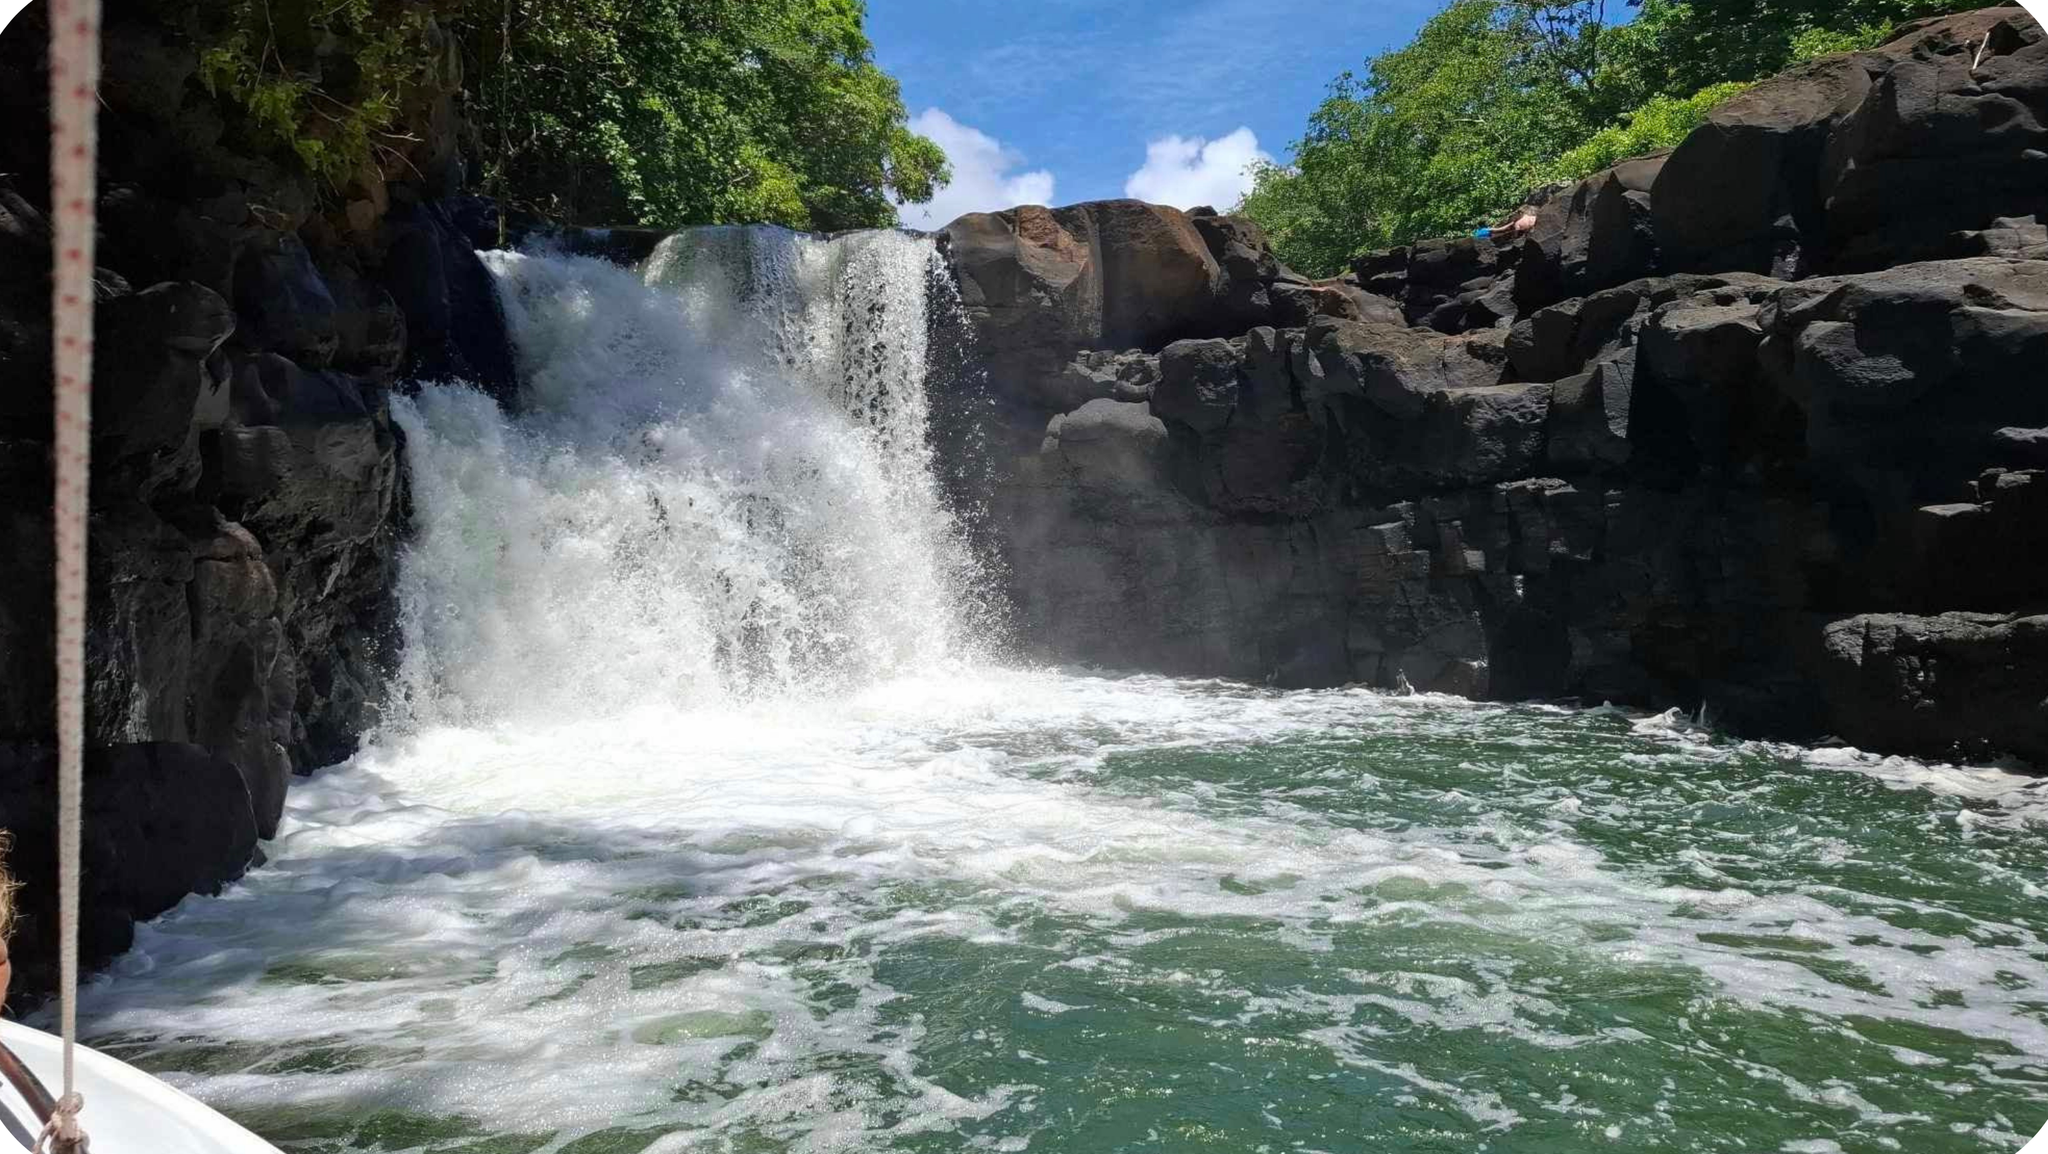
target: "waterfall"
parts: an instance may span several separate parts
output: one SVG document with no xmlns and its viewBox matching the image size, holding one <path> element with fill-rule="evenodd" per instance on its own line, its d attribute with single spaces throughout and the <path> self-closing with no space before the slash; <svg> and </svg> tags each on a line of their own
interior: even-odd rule
<svg viewBox="0 0 2048 1154">
<path fill-rule="evenodd" d="M 933 478 L 926 383 L 930 279 L 944 269 L 930 240 L 883 231 L 825 239 L 755 227 L 690 230 L 668 238 L 637 271 L 590 258 L 540 252 L 488 253 L 516 348 L 523 403 L 515 416 L 461 384 L 432 385 L 396 405 L 412 475 L 414 538 L 402 561 L 402 714 L 417 724 L 588 718 L 649 706 L 698 706 L 845 690 L 885 676 L 972 656 L 976 625 L 974 566 Z"/>
</svg>

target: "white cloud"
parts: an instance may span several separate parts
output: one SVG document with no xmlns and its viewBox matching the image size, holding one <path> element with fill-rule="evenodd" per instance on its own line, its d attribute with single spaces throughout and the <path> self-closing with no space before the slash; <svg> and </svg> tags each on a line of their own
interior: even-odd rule
<svg viewBox="0 0 2048 1154">
<path fill-rule="evenodd" d="M 910 121 L 910 129 L 935 141 L 948 155 L 953 179 L 925 205 L 902 205 L 900 215 L 905 226 L 927 230 L 940 228 L 965 213 L 1005 209 L 1022 204 L 1051 204 L 1056 182 L 1050 170 L 1011 171 L 1023 163 L 1022 155 L 975 128 L 959 123 L 941 109 L 929 108 Z"/>
<path fill-rule="evenodd" d="M 1247 127 L 1243 127 L 1215 140 L 1174 135 L 1149 141 L 1145 164 L 1125 181 L 1125 194 L 1138 199 L 1183 208 L 1207 205 L 1227 212 L 1252 188 L 1251 166 L 1259 162 L 1271 162 L 1272 156 L 1259 149 L 1256 135 Z"/>
</svg>

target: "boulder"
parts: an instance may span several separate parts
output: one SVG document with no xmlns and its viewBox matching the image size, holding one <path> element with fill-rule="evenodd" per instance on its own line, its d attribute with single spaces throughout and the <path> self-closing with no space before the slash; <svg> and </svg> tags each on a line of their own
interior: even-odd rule
<svg viewBox="0 0 2048 1154">
<path fill-rule="evenodd" d="M 1981 468 L 2000 428 L 2048 426 L 2048 392 L 2039 368 L 2048 356 L 2048 262 L 1979 259 L 1909 265 L 1880 272 L 1816 279 L 1777 290 L 1759 315 L 1766 337 L 1759 355 L 1768 376 L 1805 414 L 1805 439 L 1813 460 L 1872 486 L 1880 500 L 1949 500 Z"/>
<path fill-rule="evenodd" d="M 1634 392 L 1647 402 L 1637 410 L 1632 435 L 1639 451 L 1653 453 L 1672 465 L 1726 467 L 1741 454 L 1753 453 L 1759 445 L 1767 406 L 1782 399 L 1760 387 L 1756 353 L 1762 337 L 1758 306 L 1748 302 L 1721 304 L 1697 295 L 1660 307 L 1645 322 L 1638 345 Z M 1656 413 L 1668 413 L 1676 419 L 1669 428 L 1651 428 Z"/>
<path fill-rule="evenodd" d="M 314 369 L 326 368 L 333 360 L 339 344 L 336 301 L 298 236 L 287 234 L 268 234 L 244 249 L 234 269 L 234 308 L 242 322 L 241 341 L 256 348 L 272 350 Z"/>
<path fill-rule="evenodd" d="M 341 267 L 328 274 L 326 278 L 337 306 L 335 318 L 337 344 L 333 368 L 388 388 L 404 366 L 407 344 L 405 315 L 388 291 L 374 284 L 353 268 Z"/>
<path fill-rule="evenodd" d="M 1129 200 L 1111 200 L 1084 206 L 1093 218 L 1102 275 L 1103 338 L 1117 347 L 1156 347 L 1159 342 L 1186 336 L 1206 336 L 1218 319 L 1217 308 L 1223 287 L 1219 267 L 1186 215 L 1173 208 Z"/>
<path fill-rule="evenodd" d="M 1551 389 L 1548 384 L 1510 384 L 1471 387 L 1431 394 L 1420 419 L 1394 433 L 1383 450 L 1387 465 L 1374 471 L 1388 490 L 1410 490 L 1484 484 L 1526 475 L 1543 458 Z"/>
<path fill-rule="evenodd" d="M 1535 226 L 1522 241 L 1512 296 L 1519 312 L 1528 312 L 1567 297 L 1577 297 L 1652 274 L 1658 267 L 1657 240 L 1652 226 L 1651 191 L 1668 155 L 1661 153 L 1624 162 L 1578 182 L 1539 209 Z"/>
<path fill-rule="evenodd" d="M 229 412 L 237 424 L 260 426 L 369 418 L 374 409 L 358 377 L 338 372 L 309 370 L 278 354 L 260 353 L 230 358 Z"/>
<path fill-rule="evenodd" d="M 111 457 L 140 457 L 182 447 L 191 434 L 200 402 L 220 390 L 207 361 L 236 328 L 237 317 L 219 296 L 197 283 L 165 283 L 103 304 L 96 316 L 96 358 L 94 380 L 94 437 L 99 451 Z"/>
<path fill-rule="evenodd" d="M 1030 346 L 1069 351 L 1090 348 L 1159 348 L 1177 338 L 1210 335 L 1222 323 L 1223 272 L 1188 216 L 1177 209 L 1130 200 L 1089 202 L 1056 210 L 1027 206 L 1000 213 L 969 214 L 945 227 L 947 248 L 960 285 L 963 304 L 988 343 L 1000 349 Z M 1248 235 L 1243 228 L 1231 227 L 1232 236 Z"/>
<path fill-rule="evenodd" d="M 965 214 L 942 231 L 963 304 L 984 345 L 999 355 L 1043 350 L 1052 353 L 1103 346 L 1101 271 L 1096 257 L 1093 221 L 1079 208 L 1056 211 L 1038 206 L 1024 206 L 1004 212 Z"/>
<path fill-rule="evenodd" d="M 1239 409 L 1248 423 L 1261 424 L 1300 410 L 1290 363 L 1290 340 L 1299 334 L 1285 334 L 1267 325 L 1249 330 L 1245 337 L 1240 372 L 1240 390 Z"/>
<path fill-rule="evenodd" d="M 1547 455 L 1551 463 L 1565 470 L 1610 468 L 1627 464 L 1632 452 L 1629 434 L 1635 363 L 1634 351 L 1628 349 L 1595 364 L 1591 369 L 1559 380 L 1553 385 L 1546 427 Z"/>
<path fill-rule="evenodd" d="M 1993 610 L 2018 605 L 2048 604 L 2048 571 L 2037 565 L 2011 563 L 2010 559 L 2048 556 L 2048 470 L 1989 468 L 1968 487 L 1965 500 L 1929 504 L 1913 510 L 1896 551 L 1900 567 L 1893 596 L 1905 607 L 1930 611 L 1945 609 Z"/>
<path fill-rule="evenodd" d="M 1496 240 L 1462 237 L 1424 241 L 1380 256 L 1369 256 L 1354 263 L 1353 275 L 1367 293 L 1397 290 L 1406 323 L 1450 334 L 1490 326 L 1512 314 L 1513 271 L 1519 251 Z M 1406 266 L 1394 277 L 1383 271 L 1396 254 L 1405 254 Z"/>
<path fill-rule="evenodd" d="M 1151 410 L 1159 417 L 1185 425 L 1199 435 L 1219 432 L 1230 420 L 1239 400 L 1239 364 L 1243 357 L 1242 346 L 1227 340 L 1183 340 L 1167 346 L 1160 356 L 1160 380 L 1151 399 Z"/>
<path fill-rule="evenodd" d="M 506 324 L 494 281 L 469 241 L 437 204 L 396 202 L 382 225 L 380 284 L 403 313 L 408 333 L 407 373 L 418 381 L 459 380 L 469 382 L 506 405 L 516 402 L 518 385 Z"/>
<path fill-rule="evenodd" d="M 2048 468 L 2048 428 L 2003 427 L 1992 431 L 1990 464 L 2020 468 Z"/>
<path fill-rule="evenodd" d="M 1494 384 L 1501 381 L 1506 333 L 1446 336 L 1426 331 L 1360 322 L 1318 321 L 1307 328 L 1303 344 L 1317 362 L 1311 383 L 1320 396 L 1358 395 L 1392 417 L 1415 417 L 1422 412 L 1429 393 Z"/>
<path fill-rule="evenodd" d="M 1026 394 L 1034 404 L 1067 411 L 1094 399 L 1113 399 L 1127 402 L 1149 400 L 1158 382 L 1160 373 L 1160 356 L 1135 350 L 1116 352 L 1084 350 L 1055 372 L 1041 377 L 1028 378 L 1024 383 Z"/>
<path fill-rule="evenodd" d="M 1526 475 L 1543 459 L 1551 385 L 1519 383 L 1432 391 L 1420 396 L 1414 409 L 1396 413 L 1352 398 L 1342 398 L 1336 407 L 1335 432 L 1341 439 L 1345 473 L 1370 497 L 1381 499 L 1434 493 L 1454 488 L 1488 484 Z"/>
<path fill-rule="evenodd" d="M 2018 8 L 1963 13 L 1917 25 L 1878 53 L 1889 65 L 1829 139 L 1818 180 L 1836 269 L 1870 269 L 1907 259 L 1971 255 L 1951 239 L 1956 233 L 1990 228 L 1998 218 L 2031 216 L 2048 208 L 2048 53 L 2039 24 Z"/>
<path fill-rule="evenodd" d="M 1265 324 L 1281 327 L 1302 327 L 1320 318 L 1365 321 L 1395 325 L 1406 323 L 1401 310 L 1394 302 L 1363 290 L 1347 280 L 1338 278 L 1304 283 L 1276 282 L 1261 290 L 1267 302 L 1263 309 L 1247 314 L 1247 322 L 1254 325 Z"/>
<path fill-rule="evenodd" d="M 2048 616 L 2001 613 L 1948 612 L 1935 615 L 1863 614 L 1824 623 L 1815 667 L 1833 731 L 1848 742 L 1876 749 L 1899 750 L 1937 758 L 1975 758 L 2007 753 L 2048 765 Z"/>
<path fill-rule="evenodd" d="M 1079 484 L 1100 489 L 1147 484 L 1156 478 L 1168 435 L 1166 426 L 1142 404 L 1097 399 L 1054 419 L 1048 426 L 1044 452 L 1058 455 L 1072 470 Z"/>
<path fill-rule="evenodd" d="M 291 765 L 279 737 L 290 738 L 273 730 L 274 692 L 288 700 L 296 686 L 275 684 L 281 662 L 287 661 L 282 627 L 275 617 L 278 599 L 276 583 L 257 540 L 241 525 L 220 521 L 211 536 L 196 542 L 188 600 L 194 652 L 188 682 L 191 739 L 234 765 L 242 775 L 259 837 L 273 837 L 282 812 Z"/>
<path fill-rule="evenodd" d="M 1682 298 L 1711 292 L 1716 303 L 1731 303 L 1737 299 L 1759 301 L 1782 282 L 1752 274 L 1736 273 L 1719 276 L 1685 274 L 1641 279 L 1543 308 L 1515 323 L 1504 345 L 1511 370 L 1520 380 L 1554 380 L 1580 372 L 1592 361 L 1634 343 L 1643 322 L 1653 310 Z"/>
<path fill-rule="evenodd" d="M 1225 275 L 1233 282 L 1268 283 L 1280 278 L 1286 271 L 1272 252 L 1270 242 L 1263 229 L 1249 218 L 1232 215 L 1194 214 L 1190 221 L 1206 244 L 1208 250 Z"/>
<path fill-rule="evenodd" d="M 1663 268 L 1669 271 L 1748 271 L 1792 278 L 1810 270 L 1824 241 L 1820 181 L 1829 133 L 1862 103 L 1871 86 L 1870 69 L 1881 62 L 1866 56 L 1840 55 L 1820 58 L 1765 81 L 1723 102 L 1668 156 L 1651 189 L 1651 218 Z"/>
<path fill-rule="evenodd" d="M 1235 424 L 1211 447 L 1205 447 L 1199 458 L 1201 495 L 1205 506 L 1235 516 L 1302 518 L 1323 507 L 1328 495 L 1328 483 L 1322 472 L 1325 438 L 1319 425 L 1304 413 L 1284 412 L 1255 423 Z"/>
<path fill-rule="evenodd" d="M 191 744 L 153 742 L 88 748 L 84 766 L 80 963 L 91 971 L 130 947 L 134 923 L 164 913 L 190 893 L 215 893 L 246 871 L 257 848 L 256 822 L 241 775 L 228 763 Z M 54 749 L 46 744 L 0 741 L 0 824 L 15 840 L 7 865 L 22 886 L 16 896 L 20 917 L 13 944 L 16 992 L 53 989 L 57 954 L 56 782 Z"/>
</svg>

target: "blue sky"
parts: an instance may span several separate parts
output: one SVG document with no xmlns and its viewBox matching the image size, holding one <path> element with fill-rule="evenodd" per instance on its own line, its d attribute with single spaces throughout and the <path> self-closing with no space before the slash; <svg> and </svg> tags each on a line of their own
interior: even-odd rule
<svg viewBox="0 0 2048 1154">
<path fill-rule="evenodd" d="M 939 226 L 962 212 L 999 208 L 1020 202 L 1065 203 L 1131 194 L 1184 207 L 1213 202 L 1225 209 L 1243 184 L 1241 169 L 1262 154 L 1282 161 L 1333 77 L 1385 48 L 1405 43 L 1442 0 L 899 0 L 869 0 L 869 31 L 879 64 L 899 78 L 914 125 L 947 146 L 957 172 L 954 184 L 929 207 L 905 209 L 906 225 Z"/>
</svg>

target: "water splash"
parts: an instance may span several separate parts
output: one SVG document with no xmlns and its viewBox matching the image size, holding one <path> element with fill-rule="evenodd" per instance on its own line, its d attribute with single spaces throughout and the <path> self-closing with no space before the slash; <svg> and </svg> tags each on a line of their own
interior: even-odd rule
<svg viewBox="0 0 2048 1154">
<path fill-rule="evenodd" d="M 923 238 L 876 231 L 826 241 L 770 228 L 712 228 L 669 237 L 638 271 L 579 256 L 488 253 L 517 348 L 524 409 L 512 417 L 466 386 L 432 386 L 397 406 L 413 474 L 417 525 L 401 573 L 405 655 L 399 683 L 411 723 L 562 720 L 655 705 L 692 705 L 838 691 L 904 670 L 931 668 L 972 653 L 977 632 L 972 561 L 933 479 L 925 379 L 935 245 Z"/>
</svg>

